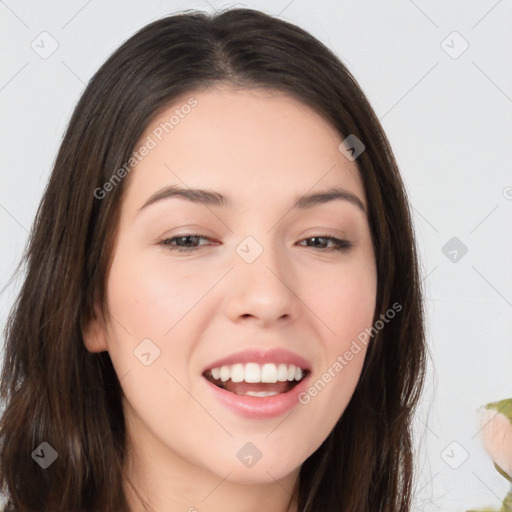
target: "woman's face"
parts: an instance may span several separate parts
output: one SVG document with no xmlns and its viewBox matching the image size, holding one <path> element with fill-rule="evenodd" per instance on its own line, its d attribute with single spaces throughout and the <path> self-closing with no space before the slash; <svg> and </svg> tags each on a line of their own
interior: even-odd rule
<svg viewBox="0 0 512 512">
<path fill-rule="evenodd" d="M 338 149 L 342 139 L 331 125 L 303 103 L 275 91 L 216 88 L 186 95 L 154 119 L 135 147 L 141 160 L 129 173 L 107 287 L 109 319 L 105 327 L 99 320 L 84 338 L 89 351 L 108 351 L 124 392 L 123 403 L 130 438 L 140 459 L 161 468 L 178 463 L 241 483 L 267 483 L 293 473 L 321 445 L 343 413 L 358 382 L 367 347 L 356 338 L 372 325 L 376 298 L 376 269 L 363 187 L 356 165 Z M 307 197 L 336 188 L 341 195 Z M 333 238 L 349 241 L 338 247 Z M 175 193 L 161 193 L 170 186 Z"/>
</svg>

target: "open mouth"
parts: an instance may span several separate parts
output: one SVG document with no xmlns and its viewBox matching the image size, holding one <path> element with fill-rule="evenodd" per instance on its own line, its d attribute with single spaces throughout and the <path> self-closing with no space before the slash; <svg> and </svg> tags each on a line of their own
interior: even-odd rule
<svg viewBox="0 0 512 512">
<path fill-rule="evenodd" d="M 275 364 L 271 363 L 260 365 L 256 363 L 247 363 L 245 364 L 236 364 L 207 370 L 202 374 L 206 379 L 218 387 L 234 394 L 261 397 L 265 397 L 282 394 L 289 392 L 308 375 L 309 370 L 301 368 L 291 364 Z"/>
</svg>

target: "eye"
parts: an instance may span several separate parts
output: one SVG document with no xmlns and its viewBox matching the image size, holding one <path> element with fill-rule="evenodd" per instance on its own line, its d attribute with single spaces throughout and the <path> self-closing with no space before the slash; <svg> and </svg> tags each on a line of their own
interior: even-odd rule
<svg viewBox="0 0 512 512">
<path fill-rule="evenodd" d="M 208 245 L 206 244 L 199 244 L 200 240 L 212 240 L 205 235 L 198 233 L 189 233 L 161 240 L 158 244 L 167 248 L 171 251 L 186 252 L 191 252 L 197 249 L 202 245 Z M 315 236 L 301 240 L 300 244 L 307 241 L 313 241 L 313 244 L 307 244 L 306 246 L 318 249 L 325 252 L 329 252 L 333 250 L 338 251 L 345 251 L 349 249 L 353 246 L 353 243 L 347 240 L 329 236 Z M 326 244 L 321 242 L 321 241 L 332 242 L 333 246 L 327 248 Z"/>
<path fill-rule="evenodd" d="M 316 236 L 305 239 L 301 242 L 313 240 L 316 243 L 313 245 L 308 245 L 306 246 L 328 251 L 325 252 L 329 252 L 331 250 L 341 251 L 345 251 L 349 249 L 353 246 L 353 243 L 347 240 L 334 237 L 330 236 Z M 324 243 L 319 244 L 323 247 L 318 247 L 318 241 L 322 241 L 322 240 L 333 243 L 335 245 L 328 250 Z"/>
<path fill-rule="evenodd" d="M 202 234 L 194 233 L 189 233 L 170 238 L 165 239 L 160 241 L 158 245 L 164 246 L 171 251 L 186 252 L 190 252 L 200 247 L 194 244 L 200 239 L 207 240 L 211 240 L 211 239 Z M 175 241 L 179 243 L 176 245 L 172 245 Z"/>
</svg>

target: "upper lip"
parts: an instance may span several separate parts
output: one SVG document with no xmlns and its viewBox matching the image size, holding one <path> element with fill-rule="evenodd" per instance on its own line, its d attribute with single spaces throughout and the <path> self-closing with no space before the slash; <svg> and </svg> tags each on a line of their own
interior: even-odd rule
<svg viewBox="0 0 512 512">
<path fill-rule="evenodd" d="M 276 363 L 293 364 L 305 370 L 311 371 L 311 364 L 303 357 L 288 350 L 282 348 L 266 349 L 255 349 L 248 349 L 234 353 L 226 357 L 214 361 L 204 368 L 202 372 L 203 373 L 214 368 L 231 365 L 239 363 L 245 363 L 254 362 L 259 364 L 272 363 Z"/>
</svg>

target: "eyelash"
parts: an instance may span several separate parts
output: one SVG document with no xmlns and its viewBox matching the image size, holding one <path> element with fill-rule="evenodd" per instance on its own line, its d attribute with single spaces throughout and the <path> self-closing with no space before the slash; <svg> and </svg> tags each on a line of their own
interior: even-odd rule
<svg viewBox="0 0 512 512">
<path fill-rule="evenodd" d="M 166 247 L 169 251 L 190 252 L 197 250 L 200 246 L 194 247 L 190 247 L 170 246 L 170 243 L 178 239 L 194 237 L 206 239 L 210 240 L 210 238 L 202 234 L 196 233 L 189 233 L 162 240 L 157 244 Z M 334 243 L 336 246 L 329 249 L 325 248 L 319 249 L 322 251 L 329 252 L 333 250 L 341 252 L 349 250 L 354 244 L 350 241 L 330 236 L 314 236 L 301 240 L 321 239 L 325 239 Z M 303 246 L 307 247 L 315 248 L 311 246 Z"/>
</svg>

